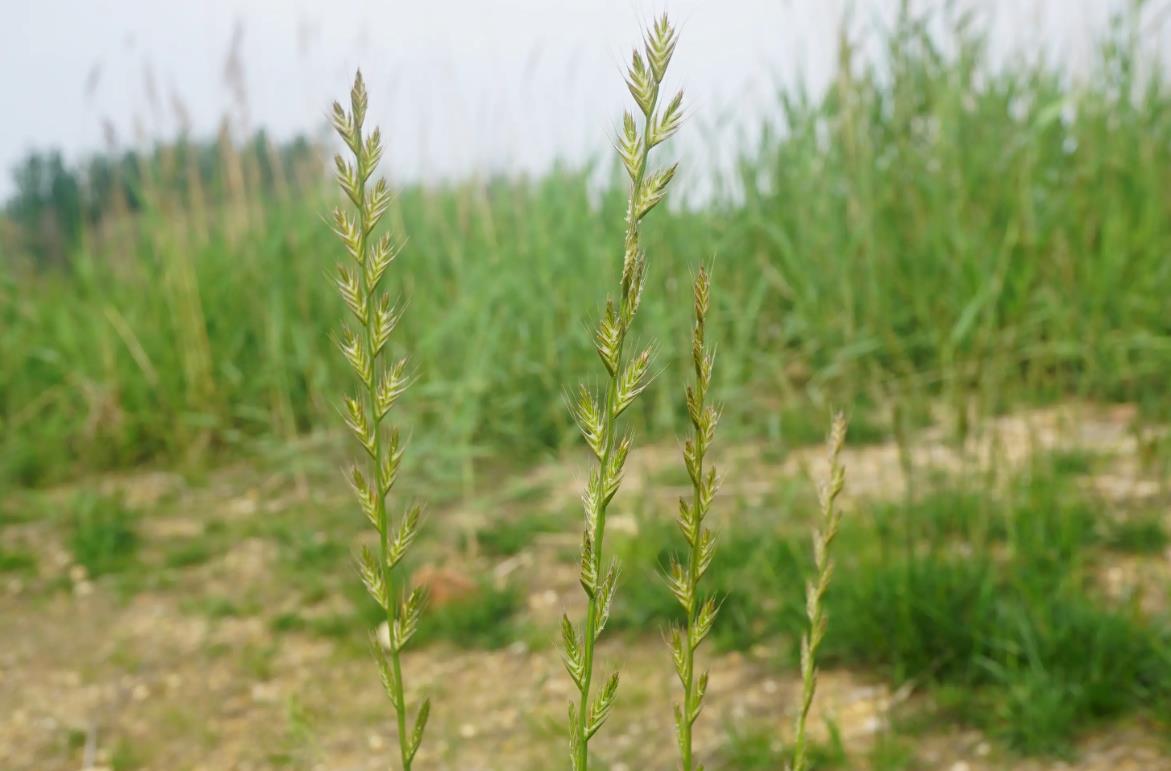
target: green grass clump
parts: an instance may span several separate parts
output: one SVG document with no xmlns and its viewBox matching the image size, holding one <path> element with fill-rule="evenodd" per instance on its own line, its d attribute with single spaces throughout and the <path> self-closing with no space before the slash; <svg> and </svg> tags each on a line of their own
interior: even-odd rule
<svg viewBox="0 0 1171 771">
<path fill-rule="evenodd" d="M 427 625 L 420 631 L 420 644 L 437 640 L 445 640 L 463 648 L 477 649 L 499 649 L 518 640 L 518 629 L 515 618 L 524 607 L 524 600 L 519 590 L 513 586 L 497 587 L 483 581 L 474 591 L 466 597 L 452 601 L 434 609 L 429 616 Z"/>
<path fill-rule="evenodd" d="M 38 562 L 35 555 L 31 552 L 0 547 L 0 573 L 32 574 L 36 572 Z"/>
<path fill-rule="evenodd" d="M 760 729 L 732 730 L 720 752 L 721 768 L 736 769 L 740 771 L 774 771 L 778 769 L 790 769 L 794 767 L 795 758 L 793 749 L 785 747 L 778 741 L 775 731 Z M 831 723 L 829 740 L 825 742 L 809 742 L 805 751 L 805 768 L 811 771 L 826 771 L 849 768 L 849 762 L 840 733 Z"/>
<path fill-rule="evenodd" d="M 1171 540 L 1164 525 L 1162 513 L 1157 510 L 1151 510 L 1132 514 L 1107 524 L 1102 544 L 1113 550 L 1127 553 L 1147 555 L 1157 555 L 1163 553 Z"/>
<path fill-rule="evenodd" d="M 75 561 L 84 567 L 91 577 L 122 571 L 134 565 L 141 540 L 137 527 L 136 516 L 126 508 L 119 498 L 86 494 L 77 497 L 73 504 L 69 545 Z"/>
<path fill-rule="evenodd" d="M 1064 752 L 1075 733 L 1093 722 L 1162 703 L 1171 681 L 1171 666 L 1165 640 L 1159 630 L 1130 613 L 1099 606 L 1079 589 L 1038 569 L 1018 563 L 1000 564 L 984 556 L 960 558 L 935 555 L 892 563 L 866 562 L 839 578 L 830 606 L 835 618 L 834 633 L 827 642 L 827 655 L 835 662 L 883 668 L 897 678 L 964 686 L 964 704 L 958 715 L 986 729 L 1019 750 L 1032 753 Z"/>
<path fill-rule="evenodd" d="M 954 522 L 957 510 L 967 513 L 961 540 L 914 536 L 921 522 L 939 522 L 938 511 L 949 506 L 946 495 L 939 492 L 897 515 L 887 508 L 878 516 L 877 547 L 862 552 L 843 570 L 828 599 L 835 625 L 827 640 L 827 657 L 836 662 L 880 668 L 899 680 L 911 679 L 961 689 L 963 703 L 955 713 L 998 736 L 1015 749 L 1029 753 L 1065 752 L 1076 732 L 1098 721 L 1136 710 L 1162 709 L 1171 680 L 1168 630 L 1131 609 L 1109 607 L 1091 591 L 1091 547 L 1102 543 L 1093 502 L 1082 495 L 1062 464 L 1041 463 L 1017 479 L 1004 500 L 973 507 L 971 493 L 961 492 L 948 519 Z"/>
<path fill-rule="evenodd" d="M 530 546 L 540 534 L 562 531 L 564 524 L 563 518 L 544 513 L 530 513 L 493 522 L 490 526 L 476 532 L 475 537 L 476 544 L 486 555 L 498 557 L 513 556 Z"/>
<path fill-rule="evenodd" d="M 167 568 L 178 569 L 193 568 L 208 562 L 219 553 L 214 544 L 206 540 L 194 538 L 184 540 L 174 545 L 165 552 L 164 561 Z"/>
<path fill-rule="evenodd" d="M 1113 607 L 1093 589 L 1093 572 L 1102 548 L 1119 542 L 1103 524 L 1099 508 L 1064 465 L 1043 458 L 992 493 L 959 482 L 953 487 L 938 486 L 910 504 L 868 503 L 842 527 L 839 546 L 850 558 L 841 561 L 823 602 L 829 622 L 820 656 L 827 664 L 881 671 L 897 682 L 912 681 L 939 697 L 947 715 L 983 729 L 1017 751 L 1039 754 L 1065 754 L 1079 731 L 1127 713 L 1163 714 L 1171 688 L 1171 628 L 1131 607 Z M 720 541 L 704 582 L 721 601 L 720 617 L 711 634 L 718 649 L 747 650 L 761 643 L 783 642 L 784 660 L 799 663 L 796 643 L 808 627 L 802 581 L 816 570 L 803 539 L 762 525 L 743 513 Z M 658 633 L 685 620 L 677 605 L 654 583 L 654 565 L 668 565 L 675 555 L 673 526 L 652 519 L 618 548 L 624 562 L 635 566 L 616 599 L 612 623 L 618 629 Z"/>
</svg>

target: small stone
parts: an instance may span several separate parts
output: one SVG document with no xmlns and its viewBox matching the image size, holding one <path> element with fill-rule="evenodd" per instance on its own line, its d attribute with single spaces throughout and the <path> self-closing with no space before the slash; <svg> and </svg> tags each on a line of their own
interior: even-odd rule
<svg viewBox="0 0 1171 771">
<path fill-rule="evenodd" d="M 987 742 L 982 741 L 976 746 L 975 751 L 978 757 L 986 757 L 991 751 L 991 745 Z"/>
<path fill-rule="evenodd" d="M 469 739 L 474 738 L 477 734 L 477 730 L 475 726 L 469 723 L 465 723 L 460 726 L 459 731 L 460 736 L 465 739 Z"/>
<path fill-rule="evenodd" d="M 965 761 L 958 761 L 950 767 L 950 771 L 970 771 L 970 765 Z"/>
<path fill-rule="evenodd" d="M 134 701 L 141 702 L 146 700 L 150 694 L 149 688 L 144 683 L 138 683 L 133 689 L 131 694 Z"/>
<path fill-rule="evenodd" d="M 258 503 L 255 493 L 250 493 L 249 495 L 235 499 L 227 507 L 230 514 L 238 516 L 248 516 L 256 513 L 258 509 Z"/>
<path fill-rule="evenodd" d="M 257 683 L 252 685 L 251 690 L 251 695 L 252 701 L 256 703 L 267 704 L 277 703 L 279 699 L 278 687 L 272 683 Z"/>
<path fill-rule="evenodd" d="M 384 739 L 378 734 L 370 734 L 368 737 L 368 746 L 371 751 L 378 752 L 384 748 Z"/>
<path fill-rule="evenodd" d="M 69 577 L 72 583 L 76 584 L 85 581 L 87 577 L 87 572 L 85 566 L 78 564 L 74 564 L 69 570 Z"/>
</svg>

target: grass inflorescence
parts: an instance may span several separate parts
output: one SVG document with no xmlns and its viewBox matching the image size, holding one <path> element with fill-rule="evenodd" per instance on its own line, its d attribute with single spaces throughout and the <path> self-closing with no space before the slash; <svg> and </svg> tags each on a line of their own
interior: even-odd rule
<svg viewBox="0 0 1171 771">
<path fill-rule="evenodd" d="M 572 413 L 598 463 L 590 475 L 584 496 L 585 522 L 582 538 L 580 583 L 588 598 L 585 622 L 578 630 L 566 615 L 563 619 L 562 634 L 565 665 L 580 694 L 569 710 L 570 754 L 574 771 L 587 771 L 589 741 L 606 721 L 618 688 L 618 672 L 609 675 L 595 699 L 591 701 L 596 645 L 608 619 L 618 579 L 618 566 L 604 564 L 604 540 L 607 510 L 620 485 L 625 462 L 631 447 L 631 435 L 621 433 L 619 419 L 651 380 L 651 348 L 628 358 L 625 347 L 643 295 L 647 260 L 640 241 L 640 222 L 664 199 L 676 166 L 652 172 L 647 166 L 651 150 L 676 132 L 682 117 L 682 91 L 660 109 L 660 88 L 676 44 L 676 34 L 664 15 L 647 34 L 644 53 L 636 48 L 627 72 L 627 85 L 642 116 L 641 131 L 632 112 L 625 113 L 618 143 L 619 154 L 630 181 L 619 300 L 609 299 L 595 333 L 594 346 L 606 372 L 606 389 L 602 400 L 583 384 L 572 403 Z"/>
<path fill-rule="evenodd" d="M 715 358 L 705 343 L 706 320 L 710 305 L 711 285 L 707 271 L 701 268 L 694 282 L 694 323 L 692 339 L 692 358 L 696 380 L 686 388 L 686 405 L 694 433 L 684 444 L 684 463 L 693 491 L 691 500 L 680 499 L 677 524 L 688 546 L 685 561 L 672 559 L 667 576 L 668 585 L 686 615 L 686 626 L 672 628 L 670 642 L 675 670 L 683 689 L 683 702 L 675 707 L 675 723 L 683 771 L 703 770 L 703 766 L 695 764 L 692 742 L 692 728 L 700 713 L 709 673 L 695 674 L 695 651 L 711 631 L 718 611 L 718 602 L 713 596 L 701 596 L 698 584 L 712 563 L 716 538 L 705 523 L 718 487 L 717 473 L 713 466 L 705 466 L 706 453 L 712 444 L 719 415 L 718 409 L 707 402 Z"/>
<path fill-rule="evenodd" d="M 818 487 L 819 521 L 813 538 L 814 578 L 806 583 L 806 612 L 808 628 L 801 638 L 800 661 L 802 688 L 795 732 L 792 771 L 805 771 L 809 764 L 808 753 L 807 722 L 817 684 L 817 654 L 826 633 L 827 622 L 824 606 L 824 600 L 833 572 L 830 549 L 840 529 L 841 513 L 836 503 L 845 483 L 845 472 L 839 459 L 845 442 L 846 424 L 844 416 L 840 412 L 833 419 L 828 439 L 829 477 Z"/>
<path fill-rule="evenodd" d="M 360 72 L 355 79 L 348 113 L 338 102 L 333 105 L 333 125 L 355 159 L 352 163 L 339 156 L 335 160 L 339 185 L 356 210 L 356 219 L 337 208 L 334 215 L 335 230 L 353 263 L 338 265 L 336 283 L 354 324 L 345 326 L 338 344 L 362 387 L 360 395 L 344 399 L 344 419 L 368 458 L 365 470 L 355 464 L 348 477 L 364 514 L 377 531 L 378 550 L 363 549 L 359 558 L 360 578 L 383 611 L 388 633 L 387 651 L 375 640 L 372 645 L 380 667 L 382 680 L 395 712 L 402 770 L 409 771 L 420 745 L 430 711 L 430 699 L 423 701 L 409 733 L 400 654 L 416 632 L 425 598 L 421 588 L 406 591 L 396 571 L 417 533 L 421 515 L 419 505 L 409 506 L 393 525 L 386 500 L 396 482 L 403 451 L 398 430 L 388 428 L 385 417 L 408 386 L 407 359 L 390 360 L 388 344 L 401 313 L 389 295 L 379 287 L 400 247 L 389 234 L 373 237 L 390 204 L 391 192 L 383 179 L 369 185 L 382 152 L 380 131 L 363 134 L 368 97 Z"/>
</svg>

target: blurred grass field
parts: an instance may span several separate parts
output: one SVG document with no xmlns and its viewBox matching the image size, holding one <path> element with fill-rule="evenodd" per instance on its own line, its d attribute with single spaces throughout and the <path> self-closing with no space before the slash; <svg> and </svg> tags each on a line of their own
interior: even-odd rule
<svg viewBox="0 0 1171 771">
<path fill-rule="evenodd" d="M 974 729 L 994 744 L 987 758 L 966 744 L 972 769 L 1077 757 L 1102 731 L 1137 726 L 1143 740 L 1164 735 L 1171 709 L 1171 632 L 1166 611 L 1171 399 L 1171 88 L 1132 24 L 1120 18 L 1079 80 L 1040 57 L 994 64 L 984 37 L 966 26 L 939 40 L 925 20 L 903 19 L 875 65 L 842 42 L 839 73 L 825 92 L 779 91 L 780 117 L 708 196 L 658 212 L 643 236 L 651 261 L 640 331 L 657 345 L 660 374 L 636 408 L 639 441 L 667 447 L 683 428 L 691 274 L 703 262 L 713 266 L 712 338 L 719 354 L 713 393 L 725 406 L 720 453 L 751 449 L 716 510 L 728 523 L 711 580 L 727 598 L 714 635 L 724 671 L 743 674 L 745 695 L 793 668 L 812 491 L 789 461 L 821 438 L 831 406 L 851 412 L 851 500 L 832 592 L 825 664 L 835 673 L 916 693 L 862 750 L 827 717 L 818 767 L 932 768 L 933 735 Z M 350 380 L 331 340 L 343 311 L 327 276 L 339 253 L 323 214 L 334 202 L 315 147 L 268 185 L 275 157 L 263 145 L 222 143 L 208 185 L 176 184 L 188 157 L 180 143 L 145 157 L 136 177 L 134 214 L 116 205 L 82 229 L 62 265 L 38 262 L 15 227 L 0 229 L 0 533 L 0 574 L 11 588 L 0 609 L 28 624 L 27 659 L 54 671 L 72 660 L 87 682 L 138 676 L 158 693 L 169 669 L 190 666 L 107 629 L 110 619 L 131 624 L 154 602 L 168 621 L 199 619 L 204 636 L 180 653 L 227 676 L 187 705 L 208 717 L 226 694 L 252 700 L 253 741 L 231 742 L 239 726 L 181 719 L 181 688 L 166 724 L 101 726 L 117 769 L 248 759 L 256 767 L 310 767 L 323 757 L 361 756 L 352 739 L 381 726 L 374 690 L 333 715 L 334 698 L 363 684 L 365 631 L 377 622 L 349 565 L 363 525 L 342 497 L 336 400 Z M 421 562 L 457 561 L 478 577 L 471 601 L 449 605 L 423 624 L 427 647 L 458 663 L 423 676 L 434 684 L 480 655 L 556 664 L 544 592 L 570 596 L 576 514 L 557 477 L 577 442 L 562 393 L 597 370 L 587 328 L 616 272 L 625 192 L 607 165 L 401 189 L 392 214 L 410 241 L 391 271 L 408 305 L 396 338 L 418 371 L 400 422 L 411 430 L 408 478 L 433 504 Z M 629 570 L 613 616 L 631 660 L 644 663 L 674 608 L 654 570 L 672 551 L 669 491 L 686 482 L 652 463 L 636 474 L 618 547 Z M 713 768 L 779 768 L 782 700 L 748 721 L 717 691 L 707 752 Z M 1110 415 L 1105 443 L 1076 425 L 1040 449 L 1031 423 L 974 453 L 960 452 L 998 421 L 1056 406 Z M 72 767 L 92 729 L 81 707 L 45 738 L 0 724 L 0 735 L 41 747 L 41 768 Z M 439 720 L 435 767 L 458 767 L 460 747 L 506 753 L 501 737 L 469 733 L 450 716 Z M 51 636 L 74 617 L 99 625 L 107 645 L 80 655 Z M 175 471 L 182 481 L 136 504 L 106 491 L 129 479 Z M 540 708 L 520 727 L 539 749 L 559 736 Z M 337 668 L 320 691 L 287 656 Z M 234 692 L 248 683 L 281 684 L 276 702 Z M 624 710 L 661 698 L 649 676 Z M 1150 768 L 1171 768 L 1166 742 L 1156 741 Z M 941 471 L 925 446 L 963 459 Z M 1115 569 L 1142 579 L 1113 592 Z M 17 676 L 29 710 L 36 678 Z"/>
<path fill-rule="evenodd" d="M 687 276 L 703 261 L 713 262 L 718 287 L 719 391 L 740 436 L 805 439 L 819 434 L 829 404 L 851 405 L 856 433 L 910 415 L 929 397 L 951 404 L 957 424 L 1017 404 L 1073 397 L 1134 401 L 1158 411 L 1168 390 L 1169 184 L 1171 177 L 1171 91 L 1121 24 L 1078 83 L 1045 64 L 1016 61 L 993 69 L 981 38 L 967 31 L 943 49 L 921 24 L 908 21 L 888 40 L 884 66 L 865 64 L 843 44 L 840 74 L 825 94 L 780 93 L 783 119 L 742 155 L 735 176 L 707 201 L 661 214 L 646 248 L 656 256 L 647 293 L 645 334 L 659 346 L 662 371 L 638 415 L 652 436 L 669 436 L 682 423 L 675 385 L 685 364 Z M 330 346 L 340 307 L 324 277 L 337 255 L 323 216 L 333 205 L 324 185 L 304 184 L 299 194 L 251 194 L 247 183 L 268 160 L 259 147 L 228 147 L 216 194 L 189 184 L 181 196 L 163 175 L 183 170 L 181 147 L 163 148 L 138 176 L 138 215 L 90 229 L 65 268 L 40 271 L 7 248 L 0 294 L 0 416 L 3 477 L 26 485 L 55 481 L 82 471 L 171 462 L 198 464 L 336 424 L 333 401 L 346 381 Z M 409 306 L 401 336 L 420 374 L 409 421 L 428 464 L 458 485 L 471 484 L 477 464 L 500 454 L 529 459 L 572 440 L 561 391 L 591 372 L 586 323 L 619 259 L 610 237 L 624 211 L 618 178 L 596 191 L 593 170 L 561 168 L 533 179 L 499 178 L 401 190 L 394 214 L 411 241 L 395 273 Z"/>
</svg>

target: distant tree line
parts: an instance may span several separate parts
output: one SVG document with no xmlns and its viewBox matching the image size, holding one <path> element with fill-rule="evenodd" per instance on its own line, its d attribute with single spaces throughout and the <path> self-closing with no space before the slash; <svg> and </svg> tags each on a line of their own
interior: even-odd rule
<svg viewBox="0 0 1171 771">
<path fill-rule="evenodd" d="M 31 151 L 11 171 L 15 189 L 0 211 L 0 248 L 23 254 L 42 267 L 65 264 L 87 230 L 112 217 L 134 216 L 150 206 L 185 205 L 198 196 L 200 205 L 211 206 L 233 202 L 236 195 L 261 196 L 283 195 L 305 184 L 306 174 L 316 179 L 317 147 L 303 135 L 275 144 L 262 129 L 237 147 L 222 134 L 219 139 L 204 141 L 181 140 L 157 144 L 151 149 L 97 154 L 70 166 L 57 149 Z"/>
</svg>

